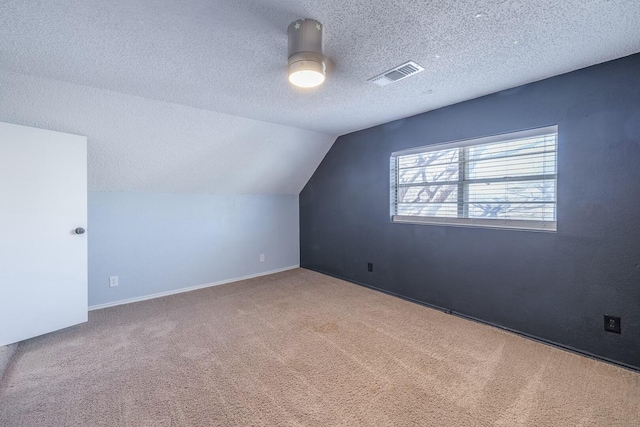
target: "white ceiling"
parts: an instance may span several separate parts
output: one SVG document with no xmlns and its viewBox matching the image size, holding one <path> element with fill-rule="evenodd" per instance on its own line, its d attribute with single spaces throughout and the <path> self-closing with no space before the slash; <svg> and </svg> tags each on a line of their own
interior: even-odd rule
<svg viewBox="0 0 640 427">
<path fill-rule="evenodd" d="M 54 0 L 3 0 L 0 4 L 0 68 L 184 105 L 338 135 L 627 55 L 640 51 L 640 5 L 637 0 L 483 0 L 472 1 L 374 0 Z M 334 63 L 326 84 L 317 90 L 296 90 L 286 82 L 287 24 L 302 17 L 318 19 L 325 25 L 325 51 Z M 382 89 L 365 80 L 407 60 L 413 60 L 426 68 L 425 72 Z"/>
<path fill-rule="evenodd" d="M 531 82 L 640 51 L 640 5 L 637 0 L 479 0 L 475 1 L 373 0 L 0 0 L 0 120 L 89 136 L 89 186 L 90 190 L 275 194 L 296 194 L 302 189 L 338 135 Z M 289 86 L 286 76 L 288 23 L 306 17 L 320 20 L 325 25 L 325 51 L 332 61 L 327 82 L 318 89 L 302 90 Z M 424 72 L 383 88 L 365 80 L 410 59 L 427 68 Z"/>
<path fill-rule="evenodd" d="M 230 194 L 299 194 L 334 141 L 334 137 L 321 133 L 174 104 L 58 81 L 0 70 L 0 121 L 88 136 L 88 185 L 90 191 L 117 191 Z"/>
</svg>

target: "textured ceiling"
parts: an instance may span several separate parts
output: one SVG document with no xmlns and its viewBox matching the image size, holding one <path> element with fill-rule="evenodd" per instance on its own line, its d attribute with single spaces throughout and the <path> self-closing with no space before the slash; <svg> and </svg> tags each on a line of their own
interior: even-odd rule
<svg viewBox="0 0 640 427">
<path fill-rule="evenodd" d="M 372 0 L 40 0 L 3 0 L 0 4 L 0 68 L 103 89 L 337 135 L 577 69 L 640 51 L 640 6 L 637 0 L 480 0 L 476 1 Z M 303 91 L 292 88 L 286 80 L 287 24 L 301 17 L 319 19 L 325 26 L 325 51 L 334 63 L 326 84 L 319 89 Z M 365 80 L 407 60 L 415 60 L 427 71 L 382 89 Z"/>
<path fill-rule="evenodd" d="M 299 194 L 336 138 L 321 133 L 179 105 L 156 101 L 134 96 L 0 70 L 0 121 L 42 128 L 88 136 L 88 182 L 90 191 L 119 191 L 234 194 Z"/>
<path fill-rule="evenodd" d="M 371 0 L 0 0 L 0 71 L 0 120 L 89 136 L 89 188 L 97 190 L 272 194 L 298 194 L 338 135 L 595 64 L 640 51 L 640 5 L 637 0 L 481 0 L 475 1 Z M 290 86 L 286 79 L 287 27 L 292 20 L 305 17 L 319 19 L 325 26 L 325 51 L 332 61 L 327 82 L 319 88 L 305 91 Z M 426 71 L 383 88 L 365 80 L 410 59 L 425 67 Z"/>
</svg>

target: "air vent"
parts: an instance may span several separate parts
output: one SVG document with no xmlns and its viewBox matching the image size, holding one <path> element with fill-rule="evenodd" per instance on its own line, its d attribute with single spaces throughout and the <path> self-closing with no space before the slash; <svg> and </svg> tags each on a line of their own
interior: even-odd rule
<svg viewBox="0 0 640 427">
<path fill-rule="evenodd" d="M 392 83 L 396 82 L 405 78 L 418 73 L 425 70 L 424 68 L 412 61 L 403 64 L 367 80 L 381 86 L 385 86 Z"/>
</svg>

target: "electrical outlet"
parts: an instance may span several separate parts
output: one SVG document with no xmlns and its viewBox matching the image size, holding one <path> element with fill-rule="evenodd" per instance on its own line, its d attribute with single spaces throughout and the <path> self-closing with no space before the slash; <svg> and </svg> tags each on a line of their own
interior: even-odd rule
<svg viewBox="0 0 640 427">
<path fill-rule="evenodd" d="M 369 263 L 367 264 L 368 272 L 373 272 L 373 265 L 372 263 Z"/>
<path fill-rule="evenodd" d="M 614 333 L 621 334 L 621 321 L 620 317 L 605 315 L 604 316 L 604 330 L 608 332 L 612 332 Z"/>
<path fill-rule="evenodd" d="M 117 287 L 119 283 L 118 278 L 118 276 L 110 276 L 109 279 L 109 287 Z"/>
<path fill-rule="evenodd" d="M 264 262 L 265 260 L 265 254 L 260 254 L 259 260 L 261 261 L 259 262 Z"/>
</svg>

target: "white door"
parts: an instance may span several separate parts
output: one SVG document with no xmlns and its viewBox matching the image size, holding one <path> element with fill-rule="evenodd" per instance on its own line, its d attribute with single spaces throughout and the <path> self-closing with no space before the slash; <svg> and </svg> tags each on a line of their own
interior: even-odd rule
<svg viewBox="0 0 640 427">
<path fill-rule="evenodd" d="M 88 302 L 87 297 L 87 233 L 77 234 L 75 228 L 87 228 L 87 142 L 86 137 L 15 125 L 0 122 L 0 346 L 16 342 L 87 321 Z"/>
</svg>

